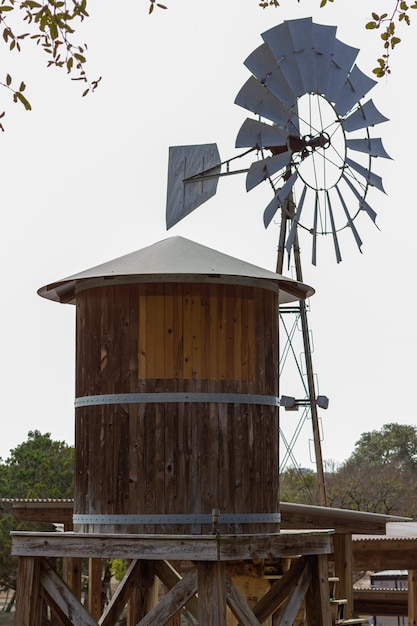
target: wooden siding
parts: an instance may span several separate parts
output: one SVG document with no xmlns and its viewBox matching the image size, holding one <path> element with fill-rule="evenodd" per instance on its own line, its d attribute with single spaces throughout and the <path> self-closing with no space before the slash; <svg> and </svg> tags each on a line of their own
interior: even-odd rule
<svg viewBox="0 0 417 626">
<path fill-rule="evenodd" d="M 76 447 L 75 514 L 173 514 L 210 513 L 218 507 L 222 513 L 278 513 L 278 407 L 252 404 L 158 402 L 80 407 L 76 409 Z M 76 396 L 130 393 L 191 392 L 227 394 L 254 394 L 278 396 L 278 294 L 265 289 L 238 285 L 153 283 L 149 284 L 115 285 L 80 292 L 77 296 Z M 275 532 L 277 524 L 249 524 L 242 528 L 222 528 L 222 532 Z M 191 532 L 189 527 L 135 527 L 116 528 L 134 532 Z M 112 531 L 112 527 L 99 527 L 103 531 Z M 210 528 L 192 530 L 209 532 Z"/>
</svg>

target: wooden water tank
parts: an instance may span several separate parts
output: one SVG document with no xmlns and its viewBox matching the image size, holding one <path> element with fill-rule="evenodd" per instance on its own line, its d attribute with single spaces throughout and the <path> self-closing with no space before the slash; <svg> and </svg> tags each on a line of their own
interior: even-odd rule
<svg viewBox="0 0 417 626">
<path fill-rule="evenodd" d="M 41 296 L 76 304 L 75 498 L 74 523 L 78 531 L 91 532 L 181 533 L 270 533 L 279 531 L 278 418 L 278 303 L 303 298 L 313 292 L 306 286 L 179 237 L 175 237 L 38 290 Z"/>
</svg>

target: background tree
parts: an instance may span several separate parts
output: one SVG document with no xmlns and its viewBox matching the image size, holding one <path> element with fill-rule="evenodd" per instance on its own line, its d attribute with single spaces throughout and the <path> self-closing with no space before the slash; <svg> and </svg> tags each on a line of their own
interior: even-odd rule
<svg viewBox="0 0 417 626">
<path fill-rule="evenodd" d="M 11 543 L 10 532 L 14 530 L 22 530 L 23 526 L 15 522 L 12 515 L 12 506 L 8 499 L 25 498 L 60 498 L 73 497 L 73 477 L 74 449 L 61 441 L 55 441 L 51 439 L 50 433 L 42 434 L 37 430 L 29 432 L 27 440 L 10 452 L 10 456 L 3 462 L 0 458 L 0 496 L 3 500 L 0 504 L 0 588 L 4 590 L 10 589 L 15 590 L 16 582 L 16 560 L 10 556 Z M 55 529 L 50 525 L 25 523 L 24 529 L 42 531 Z"/>
<path fill-rule="evenodd" d="M 415 517 L 417 512 L 417 427 L 391 423 L 385 425 L 378 431 L 364 432 L 356 443 L 351 456 L 335 471 L 326 475 L 328 502 L 330 506 L 387 514 Z"/>
</svg>

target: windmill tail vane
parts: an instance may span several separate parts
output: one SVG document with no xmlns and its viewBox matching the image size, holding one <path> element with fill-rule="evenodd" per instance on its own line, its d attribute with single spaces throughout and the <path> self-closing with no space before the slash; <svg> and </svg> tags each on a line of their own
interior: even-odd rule
<svg viewBox="0 0 417 626">
<path fill-rule="evenodd" d="M 244 63 L 252 74 L 236 96 L 235 103 L 254 115 L 245 119 L 237 134 L 235 147 L 245 152 L 222 162 L 216 144 L 171 147 L 169 156 L 166 222 L 169 229 L 216 194 L 219 177 L 232 174 L 246 173 L 246 190 L 250 191 L 264 181 L 270 181 L 274 195 L 264 210 L 263 221 L 266 229 L 280 211 L 282 220 L 290 220 L 285 248 L 289 255 L 299 227 L 312 236 L 312 264 L 317 264 L 317 235 L 331 235 L 337 263 L 342 260 L 338 234 L 345 229 L 351 232 L 357 248 L 361 251 L 362 242 L 356 225 L 357 217 L 365 213 L 376 226 L 376 213 L 367 200 L 370 187 L 385 193 L 381 177 L 371 169 L 376 158 L 391 159 L 379 138 L 371 138 L 370 128 L 388 120 L 379 112 L 372 100 L 362 101 L 377 82 L 361 71 L 355 63 L 359 50 L 341 42 L 336 36 L 336 27 L 316 24 L 309 17 L 284 22 L 262 34 L 263 43 L 248 56 Z M 229 168 L 231 162 L 253 152 L 257 155 L 249 167 L 235 170 Z M 290 218 L 283 208 L 290 194 L 297 205 Z"/>
</svg>

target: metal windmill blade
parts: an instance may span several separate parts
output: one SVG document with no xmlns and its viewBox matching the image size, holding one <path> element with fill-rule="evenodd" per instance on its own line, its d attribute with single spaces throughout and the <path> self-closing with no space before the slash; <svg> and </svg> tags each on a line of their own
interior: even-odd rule
<svg viewBox="0 0 417 626">
<path fill-rule="evenodd" d="M 369 128 L 387 120 L 377 109 L 371 99 L 362 105 L 362 100 L 377 82 L 365 75 L 355 64 L 358 50 L 339 41 L 336 37 L 336 28 L 314 24 L 310 18 L 285 22 L 263 33 L 262 37 L 265 43 L 248 56 L 245 64 L 253 73 L 237 96 L 235 103 L 256 114 L 258 126 L 263 128 L 256 141 L 242 143 L 242 136 L 246 136 L 249 120 L 245 121 L 238 135 L 237 146 L 250 145 L 258 148 L 260 166 L 249 167 L 246 186 L 248 190 L 267 178 L 275 190 L 275 195 L 264 211 L 264 223 L 267 227 L 291 197 L 296 206 L 299 194 L 307 195 L 302 219 L 297 207 L 291 221 L 312 235 L 312 263 L 317 264 L 317 236 L 331 234 L 337 262 L 342 261 L 338 233 L 347 227 L 351 230 L 357 244 L 359 240 L 356 227 L 352 230 L 353 221 L 364 211 L 375 223 L 376 213 L 365 200 L 370 186 L 384 192 L 381 176 L 372 171 L 373 158 L 389 158 L 380 138 L 371 138 Z M 287 145 L 274 147 L 266 139 L 269 135 L 268 127 L 288 132 Z M 288 157 L 281 169 L 271 168 L 269 157 L 285 153 Z M 347 221 L 346 208 L 353 200 L 357 206 Z"/>
</svg>

